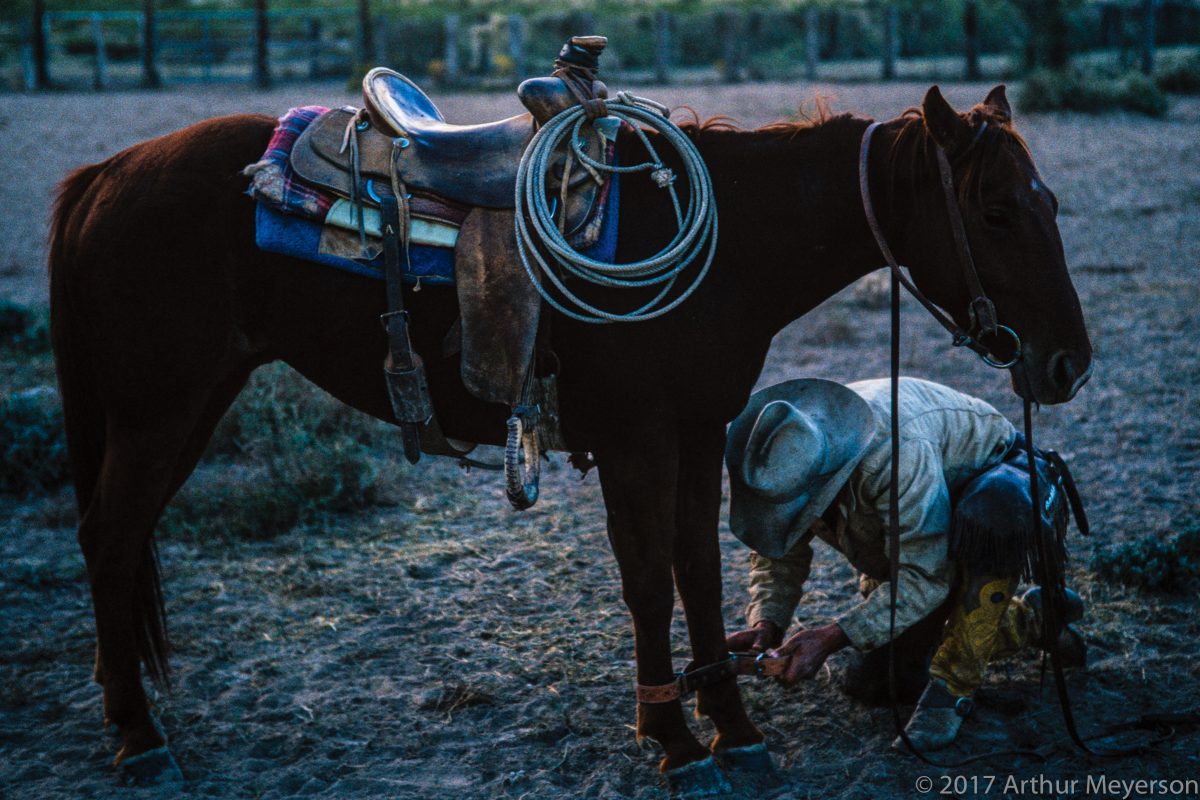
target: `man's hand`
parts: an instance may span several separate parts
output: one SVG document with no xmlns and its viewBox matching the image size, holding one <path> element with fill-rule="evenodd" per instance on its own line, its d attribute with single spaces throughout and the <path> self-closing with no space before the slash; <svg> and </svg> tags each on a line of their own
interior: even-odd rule
<svg viewBox="0 0 1200 800">
<path fill-rule="evenodd" d="M 727 650 L 734 652 L 757 651 L 761 652 L 779 645 L 783 637 L 783 631 L 776 624 L 762 619 L 752 628 L 740 631 L 729 636 L 726 641 Z"/>
<path fill-rule="evenodd" d="M 800 631 L 792 636 L 776 652 L 772 652 L 770 656 L 786 656 L 790 659 L 785 672 L 776 679 L 785 686 L 791 686 L 800 680 L 813 678 L 830 654 L 850 645 L 849 639 L 835 622 L 820 628 Z"/>
</svg>

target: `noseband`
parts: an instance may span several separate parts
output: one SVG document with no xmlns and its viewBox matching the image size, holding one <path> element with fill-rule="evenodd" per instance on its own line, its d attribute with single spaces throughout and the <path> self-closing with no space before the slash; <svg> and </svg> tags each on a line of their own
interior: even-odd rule
<svg viewBox="0 0 1200 800">
<path fill-rule="evenodd" d="M 862 138 L 859 163 L 859 181 L 863 208 L 870 229 L 888 265 L 901 283 L 952 336 L 954 345 L 967 347 L 976 353 L 990 366 L 1000 369 L 1012 368 L 1021 360 L 1023 344 L 1013 328 L 998 323 L 994 304 L 984 291 L 975 266 L 954 188 L 952 169 L 945 151 L 940 145 L 935 148 L 947 213 L 967 288 L 972 298 L 968 307 L 969 329 L 963 330 L 944 312 L 924 295 L 902 270 L 887 242 L 874 210 L 869 187 L 869 155 L 871 139 L 881 123 L 876 122 L 868 126 Z M 1006 361 L 996 359 L 980 341 L 981 337 L 1000 334 L 1008 336 L 1014 345 L 1014 354 Z M 984 120 L 967 150 L 974 147 L 988 127 Z"/>
</svg>

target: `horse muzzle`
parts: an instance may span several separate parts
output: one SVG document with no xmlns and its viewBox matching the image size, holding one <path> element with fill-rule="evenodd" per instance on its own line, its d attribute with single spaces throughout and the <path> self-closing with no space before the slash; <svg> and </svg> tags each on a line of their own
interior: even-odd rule
<svg viewBox="0 0 1200 800">
<path fill-rule="evenodd" d="M 1047 366 L 1047 375 L 1049 386 L 1059 390 L 1065 387 L 1065 391 L 1060 402 L 1066 402 L 1074 398 L 1081 388 L 1091 377 L 1094 367 L 1094 362 L 1090 356 L 1082 357 L 1078 355 L 1072 355 L 1068 350 L 1060 350 L 1050 357 Z"/>
<path fill-rule="evenodd" d="M 1023 362 L 1012 370 L 1013 390 L 1021 397 L 1046 405 L 1062 404 L 1072 400 L 1093 375 L 1094 362 L 1090 354 L 1061 349 L 1055 352 L 1043 363 L 1027 350 Z"/>
</svg>

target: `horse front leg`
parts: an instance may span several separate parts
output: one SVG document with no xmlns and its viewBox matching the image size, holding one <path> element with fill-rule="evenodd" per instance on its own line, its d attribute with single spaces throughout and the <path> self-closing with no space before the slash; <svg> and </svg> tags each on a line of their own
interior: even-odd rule
<svg viewBox="0 0 1200 800">
<path fill-rule="evenodd" d="M 675 580 L 684 606 L 693 653 L 693 666 L 699 668 L 728 658 L 722 614 L 721 562 L 718 537 L 725 428 L 720 422 L 685 424 L 681 429 L 677 500 L 677 537 L 673 557 Z M 697 713 L 710 717 L 718 730 L 711 749 L 738 748 L 761 743 L 765 737 L 746 715 L 735 676 L 698 690 Z"/>
<path fill-rule="evenodd" d="M 607 513 L 609 539 L 620 568 L 624 599 L 633 618 L 637 667 L 637 683 L 644 687 L 664 687 L 664 697 L 675 679 L 669 638 L 674 599 L 672 568 L 675 527 L 678 450 L 677 437 L 669 425 L 653 429 L 627 430 L 602 438 L 607 443 L 595 451 Z M 637 736 L 655 739 L 665 750 L 660 766 L 671 778 L 672 772 L 709 758 L 709 753 L 691 733 L 677 697 L 657 702 L 639 702 L 637 708 Z"/>
</svg>

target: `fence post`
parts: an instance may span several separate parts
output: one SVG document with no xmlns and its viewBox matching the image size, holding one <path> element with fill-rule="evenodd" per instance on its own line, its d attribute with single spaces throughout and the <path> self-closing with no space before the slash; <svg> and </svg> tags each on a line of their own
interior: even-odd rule
<svg viewBox="0 0 1200 800">
<path fill-rule="evenodd" d="M 523 79 L 526 74 L 525 43 L 526 35 L 525 18 L 519 14 L 510 14 L 507 23 L 508 45 L 508 53 L 513 65 L 513 75 L 518 79 Z"/>
<path fill-rule="evenodd" d="M 373 56 L 375 65 L 387 65 L 391 46 L 390 17 L 381 13 L 373 18 L 374 29 L 372 34 L 373 44 Z"/>
<path fill-rule="evenodd" d="M 817 69 L 819 57 L 819 11 L 815 5 L 809 5 L 805 14 L 805 44 L 806 78 L 811 81 L 817 80 Z"/>
<path fill-rule="evenodd" d="M 156 61 L 157 55 L 157 33 L 155 13 L 155 0 L 144 0 L 142 18 L 142 74 L 141 83 L 144 88 L 161 88 L 161 78 L 158 72 Z"/>
<path fill-rule="evenodd" d="M 979 80 L 981 76 L 979 60 L 978 29 L 978 0 L 965 0 L 963 15 L 963 20 L 965 43 L 964 53 L 965 61 L 965 79 L 970 80 Z"/>
<path fill-rule="evenodd" d="M 25 91 L 31 91 L 36 90 L 36 72 L 34 64 L 33 51 L 32 44 L 27 41 L 21 45 L 21 63 L 23 82 L 23 87 Z"/>
<path fill-rule="evenodd" d="M 255 45 L 254 78 L 255 85 L 261 89 L 268 89 L 271 84 L 268 57 L 269 29 L 267 11 L 267 0 L 255 0 Z"/>
<path fill-rule="evenodd" d="M 481 25 L 476 22 L 468 23 L 467 31 L 469 55 L 467 66 L 467 72 L 471 75 L 485 74 L 490 60 L 487 41 L 481 30 Z"/>
<path fill-rule="evenodd" d="M 460 18 L 458 14 L 448 14 L 444 20 L 444 45 L 443 49 L 444 75 L 445 82 L 452 85 L 458 82 L 460 70 L 459 61 L 459 40 Z"/>
<path fill-rule="evenodd" d="M 495 59 L 498 33 L 497 24 L 499 14 L 489 14 L 486 24 L 478 24 L 473 26 L 478 47 L 475 60 L 478 66 L 479 74 L 486 78 L 493 76 L 495 69 Z"/>
<path fill-rule="evenodd" d="M 733 9 L 718 14 L 717 19 L 718 23 L 721 28 L 722 44 L 722 59 L 723 63 L 722 80 L 727 83 L 737 83 L 743 79 L 742 48 L 744 37 L 743 25 L 744 21 L 742 15 Z"/>
<path fill-rule="evenodd" d="M 665 10 L 658 10 L 654 12 L 653 22 L 655 50 L 654 55 L 654 78 L 657 83 L 666 84 L 670 82 L 671 51 L 671 38 L 672 16 L 670 12 Z"/>
<path fill-rule="evenodd" d="M 1154 70 L 1156 29 L 1156 22 L 1157 0 L 1142 0 L 1142 29 L 1140 61 L 1140 67 L 1142 72 L 1147 75 L 1152 75 Z"/>
<path fill-rule="evenodd" d="M 44 0 L 33 0 L 31 37 L 33 68 L 33 88 L 43 90 L 50 87 L 50 81 L 48 65 L 48 24 Z"/>
<path fill-rule="evenodd" d="M 888 1 L 883 8 L 883 20 L 882 53 L 881 76 L 883 80 L 893 80 L 896 76 L 896 60 L 898 47 L 897 24 L 898 12 L 896 6 Z"/>
<path fill-rule="evenodd" d="M 307 34 L 309 57 L 309 79 L 318 79 L 320 72 L 320 56 L 322 27 L 320 18 L 316 16 L 307 18 Z"/>
<path fill-rule="evenodd" d="M 212 67 L 216 59 L 212 44 L 210 14 L 204 10 L 199 17 L 201 29 L 200 34 L 200 50 L 203 54 L 202 71 L 203 81 L 207 82 L 212 80 Z"/>
<path fill-rule="evenodd" d="M 364 66 L 369 63 L 373 50 L 373 34 L 369 0 L 358 0 L 357 5 L 358 37 L 358 46 L 357 61 L 360 66 Z"/>
<path fill-rule="evenodd" d="M 743 79 L 762 80 L 762 68 L 754 63 L 752 54 L 757 53 L 757 45 L 761 40 L 766 22 L 764 12 L 756 8 L 747 12 L 743 35 L 741 51 Z"/>
<path fill-rule="evenodd" d="M 108 69 L 106 47 L 102 17 L 100 13 L 93 13 L 90 18 L 94 50 L 95 48 L 93 87 L 96 91 L 103 91 L 108 85 Z"/>
<path fill-rule="evenodd" d="M 583 35 L 592 35 L 596 33 L 594 15 L 586 10 L 572 13 L 569 22 L 573 29 L 568 34 L 568 36 Z"/>
</svg>

